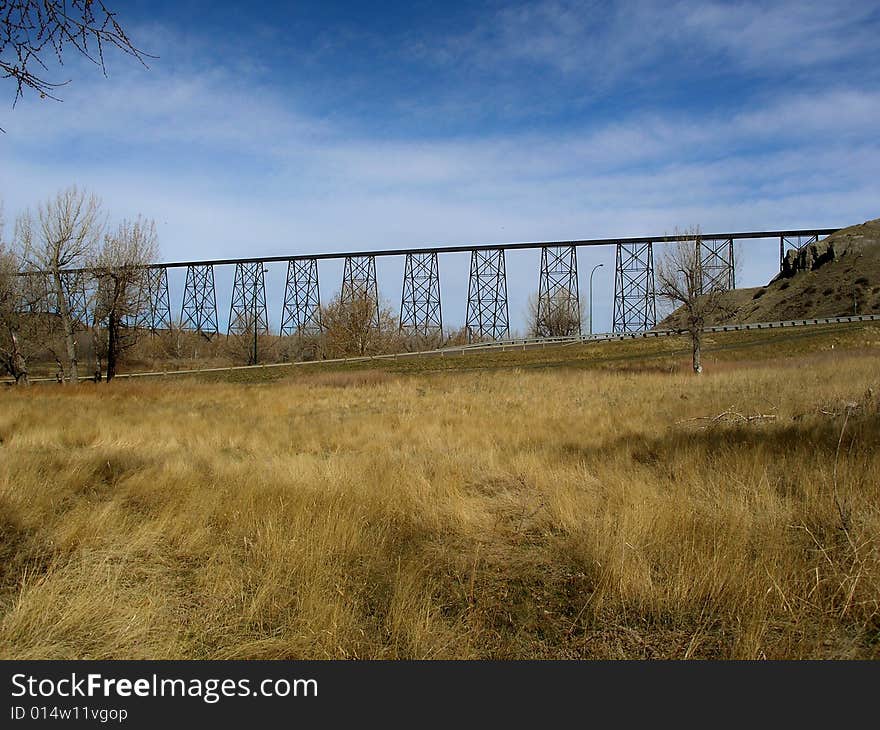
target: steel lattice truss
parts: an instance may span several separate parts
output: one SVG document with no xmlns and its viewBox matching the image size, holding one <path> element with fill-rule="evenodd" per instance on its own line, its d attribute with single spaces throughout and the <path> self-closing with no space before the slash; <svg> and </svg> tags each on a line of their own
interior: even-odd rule
<svg viewBox="0 0 880 730">
<path fill-rule="evenodd" d="M 228 323 L 227 334 L 240 334 L 257 332 L 263 334 L 269 334 L 268 314 L 266 302 L 265 281 L 265 268 L 262 262 L 236 263 L 233 289 Z"/>
<path fill-rule="evenodd" d="M 400 315 L 400 330 L 404 333 L 426 337 L 442 332 L 442 317 L 438 257 L 436 252 L 428 253 L 406 253 Z"/>
<path fill-rule="evenodd" d="M 181 326 L 198 332 L 208 337 L 218 333 L 216 298 L 213 265 L 189 265 L 187 269 L 181 312 Z"/>
<path fill-rule="evenodd" d="M 811 235 L 787 236 L 780 236 L 780 259 L 779 263 L 780 271 L 783 269 L 783 265 L 786 254 L 790 251 L 799 252 L 807 246 L 818 242 L 819 238 L 819 234 Z"/>
<path fill-rule="evenodd" d="M 539 291 L 537 305 L 536 333 L 539 337 L 562 336 L 581 334 L 581 326 L 576 249 L 573 245 L 562 247 L 541 247 L 541 266 L 539 278 Z"/>
<path fill-rule="evenodd" d="M 471 251 L 471 257 L 466 322 L 468 342 L 487 340 L 502 339 L 509 336 L 509 324 L 506 277 L 505 254 L 504 249 L 476 249 Z"/>
<path fill-rule="evenodd" d="M 281 335 L 318 335 L 322 330 L 320 297 L 317 259 L 291 259 L 288 263 L 287 276 L 281 322 Z"/>
<path fill-rule="evenodd" d="M 95 312 L 89 312 L 89 292 L 87 288 L 87 277 L 85 272 L 79 271 L 61 272 L 61 282 L 71 320 L 77 329 L 86 329 L 91 325 Z"/>
<path fill-rule="evenodd" d="M 730 290 L 735 288 L 734 246 L 733 239 L 708 239 L 700 238 L 699 242 L 700 270 L 700 293 L 722 290 Z"/>
<path fill-rule="evenodd" d="M 629 244 L 617 243 L 616 259 L 615 292 L 613 318 L 613 332 L 634 332 L 652 329 L 656 323 L 655 283 L 654 278 L 653 247 L 652 242 Z"/>
<path fill-rule="evenodd" d="M 149 327 L 152 332 L 156 332 L 160 330 L 172 330 L 172 322 L 169 289 L 168 285 L 167 268 L 150 269 L 146 279 L 146 287 L 149 300 L 149 308 L 150 318 Z"/>
<path fill-rule="evenodd" d="M 146 270 L 138 288 L 134 314 L 126 317 L 123 323 L 127 326 L 148 330 L 152 333 L 156 333 L 162 330 L 170 330 L 172 325 L 169 288 L 166 267 L 160 267 Z"/>
<path fill-rule="evenodd" d="M 373 323 L 378 329 L 380 323 L 379 300 L 376 272 L 375 256 L 346 256 L 345 260 L 340 299 L 343 304 L 351 304 L 362 301 L 372 301 L 374 310 Z"/>
</svg>

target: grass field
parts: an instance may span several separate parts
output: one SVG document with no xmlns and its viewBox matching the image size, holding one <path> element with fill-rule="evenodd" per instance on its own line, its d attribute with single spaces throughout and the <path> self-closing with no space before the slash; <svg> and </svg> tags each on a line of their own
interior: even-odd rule
<svg viewBox="0 0 880 730">
<path fill-rule="evenodd" d="M 0 658 L 699 658 L 880 658 L 880 342 L 875 327 L 801 341 L 717 340 L 702 379 L 687 374 L 681 342 L 654 343 L 661 351 L 561 349 L 458 360 L 385 363 L 382 369 L 279 369 L 261 383 L 199 382 L 190 378 L 0 391 Z"/>
</svg>

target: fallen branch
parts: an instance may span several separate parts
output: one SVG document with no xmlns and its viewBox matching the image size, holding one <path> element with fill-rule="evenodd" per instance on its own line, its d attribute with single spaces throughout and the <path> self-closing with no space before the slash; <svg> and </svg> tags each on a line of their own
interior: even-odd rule
<svg viewBox="0 0 880 730">
<path fill-rule="evenodd" d="M 735 411 L 732 407 L 714 416 L 703 416 L 685 419 L 676 423 L 681 423 L 701 421 L 706 421 L 709 423 L 704 428 L 717 423 L 752 423 L 776 420 L 777 414 L 765 414 L 761 413 L 753 414 L 745 414 Z"/>
</svg>

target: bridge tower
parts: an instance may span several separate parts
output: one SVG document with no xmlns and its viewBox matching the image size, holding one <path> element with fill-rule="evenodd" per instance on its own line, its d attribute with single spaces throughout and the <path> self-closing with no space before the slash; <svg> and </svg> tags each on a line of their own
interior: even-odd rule
<svg viewBox="0 0 880 730">
<path fill-rule="evenodd" d="M 166 267 L 159 266 L 146 268 L 139 292 L 135 316 L 127 317 L 124 325 L 140 329 L 148 330 L 154 335 L 160 330 L 171 330 L 171 318 L 170 301 Z"/>
<path fill-rule="evenodd" d="M 193 264 L 187 266 L 186 278 L 181 311 L 181 326 L 194 330 L 209 338 L 218 333 L 218 328 L 216 298 L 213 265 L 197 265 Z"/>
<path fill-rule="evenodd" d="M 505 253 L 503 249 L 474 249 L 471 253 L 471 260 L 466 320 L 466 325 L 468 342 L 503 339 L 509 336 L 509 321 L 506 276 Z"/>
<path fill-rule="evenodd" d="M 646 331 L 653 328 L 656 323 L 656 304 L 654 274 L 653 249 L 652 241 L 642 243 L 618 243 L 616 253 L 615 293 L 613 313 L 613 333 Z"/>
<path fill-rule="evenodd" d="M 269 334 L 269 325 L 266 301 L 265 282 L 265 268 L 262 261 L 255 262 L 240 262 L 236 263 L 227 334 L 243 334 L 256 332 L 262 334 Z"/>
<path fill-rule="evenodd" d="M 148 269 L 147 282 L 147 292 L 149 299 L 149 309 L 150 315 L 149 328 L 153 334 L 161 330 L 170 330 L 172 326 L 170 299 L 167 271 L 166 267 Z"/>
<path fill-rule="evenodd" d="M 733 239 L 701 239 L 699 240 L 700 252 L 701 282 L 701 293 L 717 290 L 731 290 L 735 288 L 735 277 L 734 244 Z"/>
<path fill-rule="evenodd" d="M 442 318 L 438 256 L 436 252 L 406 253 L 400 313 L 400 331 L 409 335 L 416 335 L 425 338 L 442 332 Z"/>
<path fill-rule="evenodd" d="M 320 299 L 317 258 L 305 258 L 288 260 L 288 267 L 281 321 L 281 334 L 286 336 L 295 335 L 319 335 L 322 329 L 320 307 Z"/>
<path fill-rule="evenodd" d="M 581 329 L 576 246 L 544 246 L 541 250 L 541 266 L 539 278 L 539 291 L 537 304 L 536 333 L 539 337 L 581 335 Z"/>
<path fill-rule="evenodd" d="M 364 256 L 346 256 L 345 258 L 340 300 L 344 304 L 352 304 L 359 301 L 370 301 L 374 304 L 373 325 L 378 328 L 380 323 L 379 300 L 375 260 L 375 255 L 366 255 Z"/>
</svg>

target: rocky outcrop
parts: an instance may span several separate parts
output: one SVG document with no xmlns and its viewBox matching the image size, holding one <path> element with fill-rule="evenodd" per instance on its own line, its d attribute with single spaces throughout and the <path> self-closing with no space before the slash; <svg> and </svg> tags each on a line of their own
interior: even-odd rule
<svg viewBox="0 0 880 730">
<path fill-rule="evenodd" d="M 834 242 L 830 237 L 821 241 L 804 246 L 797 250 L 789 250 L 784 257 L 782 264 L 782 270 L 778 278 L 788 278 L 802 271 L 812 271 L 831 261 L 835 261 L 836 255 Z"/>
</svg>

